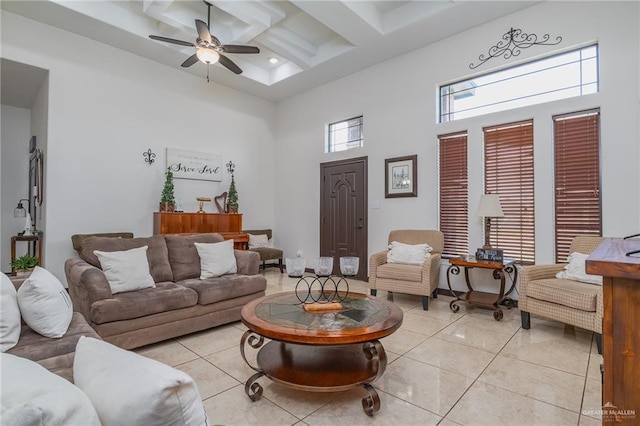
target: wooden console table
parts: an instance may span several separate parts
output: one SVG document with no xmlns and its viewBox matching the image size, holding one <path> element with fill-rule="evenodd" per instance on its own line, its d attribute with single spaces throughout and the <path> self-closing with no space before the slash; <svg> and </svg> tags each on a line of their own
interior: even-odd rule
<svg viewBox="0 0 640 426">
<path fill-rule="evenodd" d="M 450 265 L 447 271 L 447 283 L 452 295 L 457 298 L 450 303 L 450 309 L 454 312 L 458 312 L 460 302 L 464 302 L 484 308 L 493 310 L 494 318 L 498 321 L 503 318 L 503 312 L 499 305 L 504 302 L 509 310 L 513 305 L 513 301 L 508 296 L 513 292 L 517 278 L 517 269 L 515 266 L 515 259 L 505 259 L 501 262 L 478 260 L 473 256 L 464 256 L 450 259 L 449 260 Z M 474 290 L 469 278 L 469 270 L 475 268 L 488 269 L 492 271 L 493 278 L 500 281 L 500 288 L 498 294 L 491 293 Z M 451 285 L 450 276 L 460 274 L 460 267 L 464 268 L 465 282 L 469 291 L 458 295 L 454 292 Z M 511 286 L 505 293 L 505 274 L 509 276 L 511 280 Z"/>
<path fill-rule="evenodd" d="M 586 273 L 603 276 L 603 300 L 604 306 L 602 330 L 603 340 L 604 378 L 602 399 L 603 407 L 603 424 L 637 425 L 640 421 L 640 343 L 638 328 L 640 321 L 640 253 L 626 257 L 627 252 L 640 249 L 640 240 L 635 239 L 606 238 L 588 258 L 586 262 Z"/>
<path fill-rule="evenodd" d="M 154 235 L 175 234 L 202 233 L 220 233 L 226 240 L 230 239 L 234 239 L 234 247 L 237 249 L 246 249 L 248 244 L 248 235 L 242 232 L 242 214 L 208 213 L 161 212 L 154 212 L 154 216 L 153 231 Z"/>
</svg>

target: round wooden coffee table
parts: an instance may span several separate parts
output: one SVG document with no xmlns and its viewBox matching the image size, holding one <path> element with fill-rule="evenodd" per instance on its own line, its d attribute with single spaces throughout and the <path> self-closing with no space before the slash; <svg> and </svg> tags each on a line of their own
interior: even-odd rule
<svg viewBox="0 0 640 426">
<path fill-rule="evenodd" d="M 362 385 L 369 395 L 362 400 L 363 409 L 368 416 L 380 410 L 380 398 L 371 383 L 381 376 L 386 368 L 387 360 L 385 351 L 378 339 L 389 335 L 401 326 L 403 315 L 401 309 L 389 301 L 357 293 L 350 293 L 343 298 L 340 309 L 312 311 L 305 309 L 293 291 L 261 297 L 245 305 L 241 312 L 242 321 L 249 328 L 242 337 L 240 345 L 241 354 L 246 363 L 257 372 L 248 379 L 245 385 L 245 392 L 254 401 L 261 397 L 263 388 L 256 380 L 263 376 L 280 383 L 302 390 L 327 392 L 344 390 Z M 247 345 L 258 351 L 256 358 L 257 366 L 253 366 L 246 358 L 245 349 Z"/>
</svg>

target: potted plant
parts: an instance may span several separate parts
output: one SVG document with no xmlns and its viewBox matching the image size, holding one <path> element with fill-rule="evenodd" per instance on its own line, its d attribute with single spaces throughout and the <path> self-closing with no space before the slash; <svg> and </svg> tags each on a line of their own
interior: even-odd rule
<svg viewBox="0 0 640 426">
<path fill-rule="evenodd" d="M 31 272 L 38 264 L 38 257 L 29 255 L 30 254 L 26 254 L 15 259 L 11 263 L 11 267 L 16 273 L 21 275 L 27 273 Z"/>
<path fill-rule="evenodd" d="M 230 186 L 227 197 L 227 213 L 238 213 L 238 194 L 235 185 L 234 177 L 232 173 L 232 177 Z"/>
<path fill-rule="evenodd" d="M 173 212 L 175 209 L 175 199 L 174 192 L 173 173 L 168 167 L 165 173 L 165 180 L 163 189 L 161 195 L 161 199 L 159 205 L 159 210 L 162 212 Z"/>
</svg>

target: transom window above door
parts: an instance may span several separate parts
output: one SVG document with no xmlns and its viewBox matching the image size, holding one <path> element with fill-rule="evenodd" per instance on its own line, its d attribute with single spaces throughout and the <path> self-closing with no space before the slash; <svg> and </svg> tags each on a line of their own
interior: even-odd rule
<svg viewBox="0 0 640 426">
<path fill-rule="evenodd" d="M 363 147 L 363 116 L 362 116 L 352 118 L 328 124 L 327 129 L 327 135 L 325 147 L 325 151 L 326 153 L 343 151 L 354 148 Z"/>
</svg>

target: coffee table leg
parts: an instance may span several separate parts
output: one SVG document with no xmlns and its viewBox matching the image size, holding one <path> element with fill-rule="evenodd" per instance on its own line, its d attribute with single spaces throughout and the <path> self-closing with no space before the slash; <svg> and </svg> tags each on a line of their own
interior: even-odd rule
<svg viewBox="0 0 640 426">
<path fill-rule="evenodd" d="M 380 410 L 380 400 L 379 396 L 373 386 L 367 383 L 363 383 L 362 385 L 365 390 L 370 394 L 362 399 L 362 404 L 364 412 L 369 416 L 371 416 Z"/>
<path fill-rule="evenodd" d="M 240 349 L 242 357 L 248 366 L 257 372 L 248 379 L 245 384 L 245 392 L 253 402 L 261 398 L 263 390 L 261 384 L 254 382 L 265 374 L 264 372 L 258 368 L 254 366 L 247 360 L 245 352 L 245 344 L 247 344 L 254 349 L 259 349 L 264 343 L 264 338 L 248 329 L 241 338 Z"/>
<path fill-rule="evenodd" d="M 261 371 L 260 369 L 252 365 L 247 359 L 245 353 L 245 344 L 247 343 L 254 349 L 259 349 L 264 343 L 264 337 L 256 334 L 252 330 L 247 330 L 243 335 L 241 339 L 240 348 L 241 353 L 242 357 L 247 365 L 256 371 Z"/>
<path fill-rule="evenodd" d="M 245 391 L 249 398 L 253 401 L 259 400 L 263 392 L 263 388 L 259 383 L 255 382 L 256 380 L 264 375 L 264 373 L 260 371 L 251 376 L 247 381 L 245 385 Z"/>
</svg>

